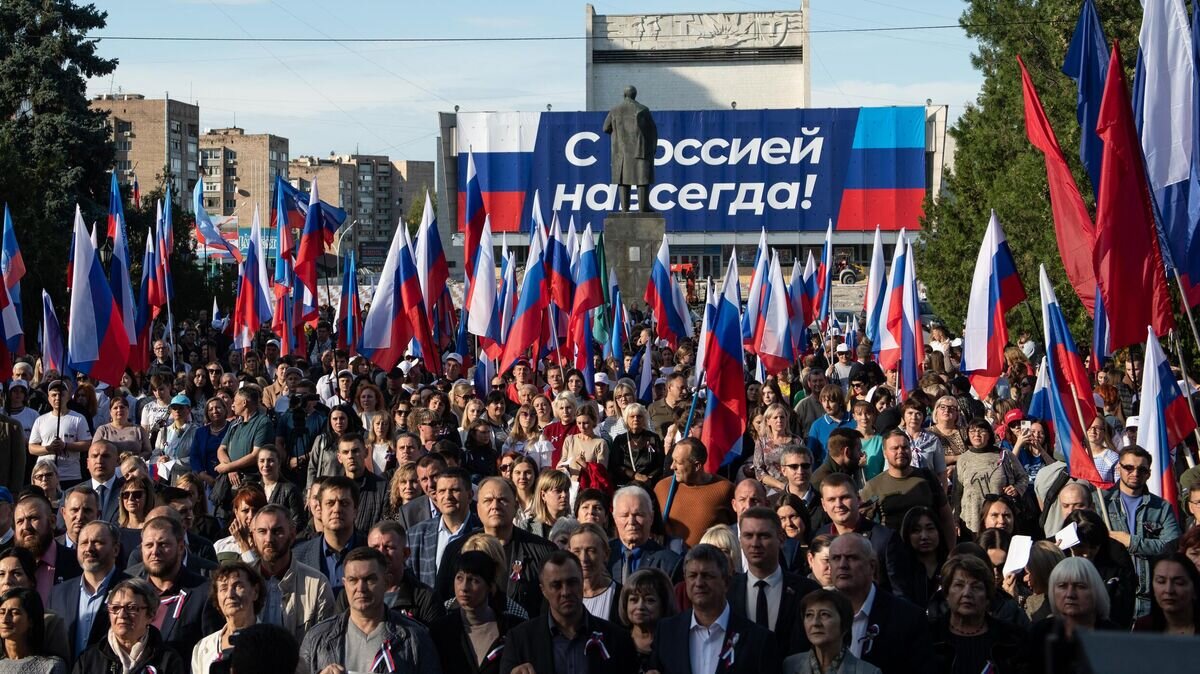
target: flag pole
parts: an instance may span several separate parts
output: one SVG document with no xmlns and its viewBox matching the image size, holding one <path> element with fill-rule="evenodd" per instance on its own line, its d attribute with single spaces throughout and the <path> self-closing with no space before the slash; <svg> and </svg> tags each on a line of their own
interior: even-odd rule
<svg viewBox="0 0 1200 674">
<path fill-rule="evenodd" d="M 1036 328 L 1038 334 L 1044 334 L 1044 327 L 1039 322 L 1036 313 L 1033 311 L 1027 297 L 1024 301 L 1023 299 L 1021 304 L 1025 307 L 1029 314 L 1034 327 Z M 1047 345 L 1043 345 L 1044 348 Z"/>
<path fill-rule="evenodd" d="M 1196 344 L 1200 348 L 1200 330 L 1198 330 L 1196 321 L 1192 313 L 1180 274 L 1177 266 L 1172 265 L 1173 275 L 1180 295 L 1181 303 L 1181 307 L 1188 320 L 1190 329 Z M 1179 353 L 1180 361 L 1182 367 L 1182 352 Z"/>
<path fill-rule="evenodd" d="M 1170 330 L 1168 340 L 1174 344 L 1177 356 L 1179 360 L 1181 373 L 1183 378 L 1184 390 L 1184 394 L 1187 399 L 1188 403 L 1187 407 L 1194 421 L 1196 420 L 1193 404 L 1192 389 L 1191 381 L 1188 375 L 1183 356 L 1181 341 L 1176 330 Z M 1185 451 L 1184 453 L 1190 468 L 1195 468 L 1197 464 L 1190 450 L 1186 448 L 1186 443 L 1184 446 Z M 1200 426 L 1192 430 L 1198 442 L 1200 444 Z"/>
<path fill-rule="evenodd" d="M 1070 386 L 1072 402 L 1083 433 L 1085 441 L 1087 429 L 1084 424 L 1084 419 L 1079 402 L 1075 385 L 1071 382 Z M 1097 501 L 1106 526 L 1110 529 L 1109 518 L 1103 492 L 1098 486 L 1094 485 L 1096 489 L 1098 497 Z M 1068 447 L 1065 456 L 1069 457 L 1070 450 Z M 1070 470 L 1068 466 L 1068 477 L 1070 477 Z"/>
</svg>

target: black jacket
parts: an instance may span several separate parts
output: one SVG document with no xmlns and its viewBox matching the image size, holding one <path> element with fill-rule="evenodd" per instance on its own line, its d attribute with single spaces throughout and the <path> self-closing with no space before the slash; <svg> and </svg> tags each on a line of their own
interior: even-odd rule
<svg viewBox="0 0 1200 674">
<path fill-rule="evenodd" d="M 177 652 L 191 654 L 199 640 L 219 628 L 224 622 L 209 600 L 209 581 L 204 577 L 183 567 L 177 577 L 176 587 L 181 595 L 182 607 L 176 606 L 166 613 L 160 630 L 163 641 Z M 147 579 L 148 573 L 142 564 L 127 569 L 127 573 L 132 577 Z M 168 600 L 175 595 L 162 598 Z"/>
<path fill-rule="evenodd" d="M 787 655 L 800 650 L 791 648 L 794 640 L 793 633 L 797 628 L 803 634 L 803 623 L 800 613 L 800 603 L 804 596 L 820 587 L 816 582 L 808 578 L 785 572 L 783 576 L 783 590 L 777 620 L 772 630 L 776 636 L 780 655 Z M 748 614 L 747 573 L 743 572 L 734 575 L 727 596 L 732 611 L 753 622 L 753 618 Z"/>
<path fill-rule="evenodd" d="M 54 584 L 57 585 L 67 580 L 81 576 L 82 570 L 79 564 L 77 557 L 76 549 L 68 547 L 61 543 L 52 539 L 50 544 L 56 547 L 55 575 Z"/>
<path fill-rule="evenodd" d="M 995 674 L 1010 674 L 1024 671 L 1024 659 L 1028 636 L 1022 631 L 1006 622 L 997 620 L 989 616 L 987 620 L 988 633 L 993 641 L 987 660 L 995 667 Z M 949 627 L 949 620 L 948 616 L 938 621 L 931 630 L 931 634 L 937 672 L 962 671 L 963 665 L 956 666 L 956 655 Z M 981 665 L 973 671 L 982 671 L 985 666 Z"/>
<path fill-rule="evenodd" d="M 549 541 L 514 526 L 510 540 L 504 547 L 510 566 L 506 571 L 509 576 L 507 595 L 523 607 L 531 617 L 541 615 L 543 599 L 539 583 L 539 574 L 543 561 L 557 548 Z M 439 568 L 433 593 L 441 603 L 454 596 L 454 564 L 443 563 Z M 443 556 L 444 561 L 453 559 L 460 553 L 467 537 L 463 537 L 448 544 Z"/>
<path fill-rule="evenodd" d="M 782 662 L 775 637 L 771 632 L 759 626 L 731 608 L 726 639 L 736 641 L 733 646 L 733 666 L 729 666 L 727 660 L 719 660 L 715 674 L 779 674 Z M 693 674 L 689 645 L 689 635 L 693 613 L 691 609 L 661 620 L 657 627 L 651 660 L 653 668 L 664 674 Z"/>
<path fill-rule="evenodd" d="M 148 642 L 135 670 L 136 674 L 149 674 L 151 666 L 156 674 L 188 674 L 189 666 L 176 650 L 165 643 L 159 631 L 151 624 L 148 628 Z M 107 638 L 103 639 L 83 652 L 73 667 L 72 674 L 120 674 L 123 670 L 121 662 L 109 644 Z"/>
<path fill-rule="evenodd" d="M 437 649 L 443 674 L 496 674 L 500 672 L 501 658 L 508 633 L 524 621 L 508 613 L 498 613 L 496 621 L 500 637 L 490 645 L 481 666 L 473 655 L 473 651 L 471 643 L 465 632 L 461 613 L 457 607 L 430 625 L 430 634 Z"/>
<path fill-rule="evenodd" d="M 530 663 L 538 674 L 555 674 L 554 651 L 548 616 L 538 614 L 508 632 L 500 660 L 499 672 L 507 674 L 520 664 Z M 635 647 L 628 632 L 606 621 L 595 618 L 585 611 L 583 634 L 588 635 L 598 632 L 609 657 L 605 660 L 601 649 L 596 647 L 588 648 L 588 672 L 579 674 L 600 674 L 633 673 L 638 672 L 638 660 Z"/>
<path fill-rule="evenodd" d="M 388 485 L 379 477 L 369 470 L 356 482 L 359 488 L 359 500 L 355 522 L 356 529 L 366 532 L 383 519 L 384 511 L 387 507 L 388 493 Z"/>
<path fill-rule="evenodd" d="M 879 564 L 882 585 L 885 590 L 894 591 L 899 571 L 901 552 L 900 537 L 898 532 L 860 516 L 854 532 L 866 537 L 870 542 L 874 551 Z M 834 524 L 830 523 L 818 529 L 814 535 L 826 534 L 837 535 Z"/>
<path fill-rule="evenodd" d="M 932 672 L 933 658 L 928 625 L 924 610 L 877 587 L 874 602 L 868 617 L 868 634 L 875 632 L 876 636 L 863 646 L 861 659 L 880 668 L 883 674 L 916 674 Z"/>
<path fill-rule="evenodd" d="M 438 601 L 434 595 L 433 589 L 420 582 L 410 568 L 405 568 L 403 577 L 392 603 L 389 608 L 428 627 L 441 618 L 446 614 L 443 603 Z M 343 589 L 337 596 L 337 605 L 339 613 L 343 613 L 348 610 L 348 600 Z"/>
</svg>

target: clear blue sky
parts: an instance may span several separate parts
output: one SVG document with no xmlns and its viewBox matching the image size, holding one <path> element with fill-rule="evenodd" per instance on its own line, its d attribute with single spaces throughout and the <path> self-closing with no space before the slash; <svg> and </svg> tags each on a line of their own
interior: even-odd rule
<svg viewBox="0 0 1200 674">
<path fill-rule="evenodd" d="M 497 43 L 214 43 L 105 41 L 100 54 L 121 60 L 114 75 L 89 82 L 89 95 L 121 91 L 193 101 L 200 105 L 202 128 L 239 125 L 251 133 L 270 132 L 290 139 L 291 155 L 362 152 L 411 159 L 434 159 L 438 112 L 458 106 L 463 110 L 542 110 L 548 102 L 557 110 L 582 109 L 584 98 L 584 46 L 581 40 Z M 515 2 L 376 0 L 122 0 L 99 4 L 110 13 L 103 33 L 111 36 L 362 37 L 583 36 L 585 3 L 559 0 Z M 811 55 L 812 105 L 826 107 L 949 103 L 953 119 L 978 92 L 982 80 L 969 61 L 974 45 L 958 28 L 879 33 L 813 33 Z M 964 6 L 964 0 L 811 0 L 811 30 L 955 24 Z M 789 8 L 779 3 L 734 1 L 594 1 L 598 13 L 749 11 Z"/>
</svg>

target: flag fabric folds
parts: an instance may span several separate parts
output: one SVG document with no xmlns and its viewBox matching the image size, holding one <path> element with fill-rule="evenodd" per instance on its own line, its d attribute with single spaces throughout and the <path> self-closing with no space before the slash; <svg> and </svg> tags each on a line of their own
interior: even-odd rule
<svg viewBox="0 0 1200 674">
<path fill-rule="evenodd" d="M 245 256 L 239 267 L 239 276 L 235 307 L 233 317 L 233 348 L 248 349 L 253 347 L 254 339 L 260 327 L 265 323 L 270 323 L 271 299 L 273 295 L 266 269 L 265 252 L 262 242 L 259 213 L 256 206 L 249 242 Z"/>
<path fill-rule="evenodd" d="M 882 299 L 886 289 L 885 261 L 880 227 L 876 226 L 866 292 L 864 299 L 864 305 L 866 321 L 865 334 L 873 345 L 878 344 L 880 333 L 880 313 L 882 305 Z"/>
<path fill-rule="evenodd" d="M 817 320 L 819 329 L 823 331 L 828 327 L 831 314 L 832 298 L 833 269 L 834 263 L 832 257 L 832 222 L 830 222 L 822 249 L 821 258 L 817 267 L 816 281 L 815 318 Z"/>
<path fill-rule="evenodd" d="M 449 277 L 448 264 L 442 244 L 430 195 L 426 192 L 426 198 L 415 242 L 414 255 L 419 279 L 430 323 L 437 329 L 437 322 L 435 318 L 441 298 Z"/>
<path fill-rule="evenodd" d="M 68 323 L 68 365 L 72 370 L 113 386 L 119 386 L 127 362 L 130 345 L 126 331 L 114 301 L 97 252 L 87 231 L 80 209 L 77 204 L 74 227 L 75 231 L 73 282 Z"/>
<path fill-rule="evenodd" d="M 1178 483 L 1174 471 L 1173 450 L 1183 444 L 1197 426 L 1188 406 L 1188 399 L 1181 391 L 1153 328 L 1148 328 L 1141 390 L 1137 444 L 1148 451 L 1152 458 L 1148 487 L 1151 492 L 1169 502 L 1177 509 L 1179 505 Z"/>
<path fill-rule="evenodd" d="M 507 372 L 526 351 L 540 341 L 546 320 L 546 311 L 549 302 L 545 268 L 543 257 L 543 235 L 540 226 L 531 236 L 531 241 L 511 328 L 500 359 L 499 372 Z"/>
<path fill-rule="evenodd" d="M 1081 130 L 1080 149 L 1080 158 L 1089 176 L 1093 191 L 1098 195 L 1100 179 L 1103 145 L 1096 131 L 1097 121 L 1108 67 L 1107 42 L 1093 0 L 1084 0 L 1082 8 L 1061 70 L 1077 83 L 1076 115 Z"/>
<path fill-rule="evenodd" d="M 735 251 L 730 257 L 720 297 L 707 339 L 705 360 L 702 364 L 708 385 L 701 439 L 708 451 L 706 471 L 714 473 L 741 455 L 747 415 L 744 376 L 744 357 L 740 314 L 741 300 Z"/>
<path fill-rule="evenodd" d="M 123 211 L 120 207 L 119 190 L 117 193 L 116 206 L 119 210 L 115 215 L 110 212 L 109 219 L 110 235 L 113 241 L 112 255 L 109 267 L 109 281 L 115 303 L 127 333 L 128 340 L 131 345 L 136 343 L 136 301 L 131 287 L 130 260 L 126 226 Z M 112 186 L 116 187 L 115 178 Z"/>
<path fill-rule="evenodd" d="M 905 230 L 901 230 L 893 257 L 888 286 L 882 301 L 880 348 L 878 362 L 883 371 L 897 370 L 898 394 L 903 398 L 916 389 L 921 372 L 921 363 L 923 359 L 923 335 L 919 315 L 915 265 L 911 243 L 907 238 Z"/>
<path fill-rule="evenodd" d="M 771 257 L 771 252 L 767 244 L 765 227 L 761 232 L 748 287 L 746 309 L 741 318 L 741 326 L 744 348 L 751 353 L 755 353 L 761 335 L 764 303 L 765 299 L 763 289 L 768 277 Z"/>
<path fill-rule="evenodd" d="M 237 246 L 223 238 L 221 233 L 204 208 L 203 193 L 203 181 L 197 181 L 193 194 L 193 209 L 197 231 L 197 238 L 200 244 L 222 250 L 229 255 L 240 264 L 243 260 L 243 256 Z M 166 208 L 170 208 L 169 195 Z"/>
<path fill-rule="evenodd" d="M 1093 263 L 1105 308 L 1110 318 L 1110 348 L 1116 350 L 1141 341 L 1141 326 L 1151 325 L 1158 334 L 1165 334 L 1174 324 L 1166 283 L 1165 270 L 1159 248 L 1147 180 L 1120 57 L 1119 46 L 1114 42 L 1097 131 L 1104 143 L 1103 164 L 1097 209 Z M 1167 171 L 1169 164 L 1164 164 L 1161 170 Z"/>
<path fill-rule="evenodd" d="M 351 251 L 346 258 L 344 265 L 341 293 L 336 321 L 337 346 L 341 349 L 347 350 L 350 355 L 355 355 L 357 351 L 359 338 L 362 332 L 362 320 L 361 309 L 358 294 L 357 266 L 355 252 Z"/>
<path fill-rule="evenodd" d="M 670 258 L 668 241 L 665 235 L 653 264 L 650 280 L 643 299 L 651 308 L 659 337 L 666 339 L 673 349 L 677 347 L 680 339 L 694 337 L 694 328 L 685 302 L 670 272 Z"/>
<path fill-rule="evenodd" d="M 775 375 L 791 367 L 795 360 L 790 325 L 791 320 L 788 295 L 783 280 L 779 260 L 778 253 L 773 251 L 770 260 L 767 286 L 767 294 L 764 305 L 764 315 L 761 321 L 763 326 L 757 346 L 757 354 L 767 375 Z"/>
<path fill-rule="evenodd" d="M 1005 364 L 1003 353 L 1008 341 L 1008 334 L 1005 313 L 1027 298 L 1026 292 L 1016 271 L 1015 262 L 996 213 L 992 211 L 977 258 L 970 292 L 967 318 L 963 333 L 963 349 L 962 370 L 968 374 L 974 389 L 981 399 L 986 398 L 1004 371 Z"/>
<path fill-rule="evenodd" d="M 42 290 L 42 324 L 40 338 L 40 345 L 42 353 L 43 371 L 57 371 L 63 374 L 68 374 L 66 355 L 64 351 L 62 332 L 49 292 Z"/>
<path fill-rule="evenodd" d="M 3 275 L 4 285 L 7 290 L 18 320 L 23 325 L 24 316 L 22 307 L 21 280 L 25 275 L 26 271 L 21 252 L 18 244 L 12 219 L 7 205 L 5 203 L 2 245 L 0 249 L 0 269 Z M 21 333 L 8 339 L 8 347 L 11 353 L 19 355 L 24 353 L 24 332 L 22 327 Z"/>
</svg>

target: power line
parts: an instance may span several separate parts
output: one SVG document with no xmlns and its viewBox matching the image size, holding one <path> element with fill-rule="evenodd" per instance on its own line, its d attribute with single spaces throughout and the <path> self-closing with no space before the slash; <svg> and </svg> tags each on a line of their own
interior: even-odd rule
<svg viewBox="0 0 1200 674">
<path fill-rule="evenodd" d="M 589 39 L 586 35 L 447 37 L 356 37 L 348 38 L 324 37 L 251 37 L 159 35 L 97 35 L 93 39 L 115 41 L 134 41 L 262 43 L 483 43 L 581 41 Z M 817 29 L 808 31 L 809 35 L 830 34 L 872 33 L 955 29 L 977 29 L 1037 25 L 1071 24 L 1075 20 L 1039 20 L 966 24 L 947 24 Z M 655 39 L 670 39 L 677 36 L 661 35 Z M 607 39 L 593 35 L 592 40 Z"/>
</svg>

